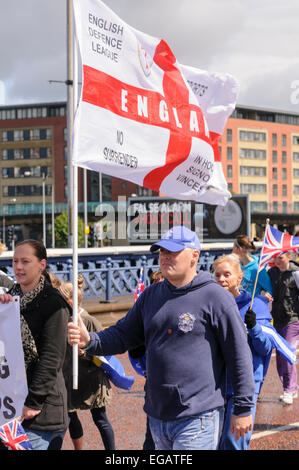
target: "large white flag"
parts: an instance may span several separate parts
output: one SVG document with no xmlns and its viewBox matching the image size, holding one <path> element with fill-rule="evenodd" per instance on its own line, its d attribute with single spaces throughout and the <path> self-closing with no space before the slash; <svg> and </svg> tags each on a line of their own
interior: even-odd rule
<svg viewBox="0 0 299 470">
<path fill-rule="evenodd" d="M 224 205 L 230 196 L 222 170 L 219 154 L 218 139 L 224 129 L 227 119 L 234 109 L 238 91 L 238 84 L 232 76 L 211 73 L 190 67 L 180 65 L 166 42 L 138 31 L 124 22 L 100 0 L 73 0 L 77 34 L 83 69 L 83 82 L 81 98 L 75 118 L 73 150 L 73 164 L 125 179 L 173 198 Z"/>
</svg>

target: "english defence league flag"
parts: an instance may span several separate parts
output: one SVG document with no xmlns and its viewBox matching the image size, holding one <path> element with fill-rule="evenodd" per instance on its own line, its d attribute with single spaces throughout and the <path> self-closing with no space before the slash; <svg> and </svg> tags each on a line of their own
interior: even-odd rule
<svg viewBox="0 0 299 470">
<path fill-rule="evenodd" d="M 235 79 L 229 74 L 213 73 L 179 64 L 168 44 L 162 39 L 156 38 L 130 27 L 100 0 L 73 0 L 76 30 L 81 57 L 83 82 L 80 100 L 75 117 L 73 145 L 73 165 L 82 167 L 127 180 L 170 197 L 185 200 L 193 200 L 210 204 L 225 205 L 230 196 L 223 173 L 219 152 L 218 141 L 235 106 L 239 87 Z"/>
</svg>

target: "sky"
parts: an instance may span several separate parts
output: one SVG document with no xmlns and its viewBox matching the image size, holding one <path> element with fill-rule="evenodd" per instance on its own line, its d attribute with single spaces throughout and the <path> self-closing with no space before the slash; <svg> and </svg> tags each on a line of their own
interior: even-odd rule
<svg viewBox="0 0 299 470">
<path fill-rule="evenodd" d="M 230 73 L 237 79 L 240 85 L 240 91 L 237 104 L 247 106 L 275 109 L 299 113 L 299 93 L 294 94 L 299 87 L 299 0 L 150 0 L 105 0 L 106 5 L 131 26 L 149 34 L 166 40 L 180 63 L 193 66 L 213 72 Z M 67 78 L 67 55 L 66 10 L 67 0 L 0 0 L 0 105 L 14 105 L 60 101 L 67 101 L 67 91 L 64 82 Z M 49 83 L 50 79 L 64 83 Z"/>
</svg>

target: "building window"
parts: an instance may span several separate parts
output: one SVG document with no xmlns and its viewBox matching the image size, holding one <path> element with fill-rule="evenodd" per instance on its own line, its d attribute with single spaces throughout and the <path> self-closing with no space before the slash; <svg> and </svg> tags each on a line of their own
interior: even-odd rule
<svg viewBox="0 0 299 470">
<path fill-rule="evenodd" d="M 277 135 L 278 134 L 274 133 L 272 135 L 272 146 L 277 146 Z"/>
<path fill-rule="evenodd" d="M 282 212 L 285 213 L 287 212 L 287 202 L 283 201 L 282 204 Z"/>
<path fill-rule="evenodd" d="M 272 194 L 273 196 L 277 196 L 278 192 L 278 188 L 277 184 L 274 184 L 272 188 Z"/>
<path fill-rule="evenodd" d="M 294 170 L 293 168 L 293 177 L 295 178 L 299 178 L 299 169 L 295 168 Z"/>
<path fill-rule="evenodd" d="M 299 145 L 299 135 L 294 135 L 292 141 L 293 139 L 293 145 Z"/>
<path fill-rule="evenodd" d="M 297 201 L 293 203 L 295 204 L 293 205 L 294 209 L 295 212 L 299 212 L 299 202 Z"/>
<path fill-rule="evenodd" d="M 23 149 L 14 149 L 14 159 L 16 160 L 20 160 L 24 158 L 24 156 Z"/>
<path fill-rule="evenodd" d="M 232 147 L 227 147 L 227 159 L 228 161 L 232 161 Z"/>
<path fill-rule="evenodd" d="M 261 201 L 255 201 L 250 203 L 250 208 L 251 212 L 264 212 L 268 210 L 268 206 L 267 202 Z"/>
<path fill-rule="evenodd" d="M 241 141 L 261 142 L 266 142 L 266 133 L 264 132 L 245 131 L 240 131 L 239 136 Z"/>
<path fill-rule="evenodd" d="M 266 193 L 267 189 L 267 188 L 266 184 L 240 184 L 240 186 L 241 194 L 260 193 Z"/>
<path fill-rule="evenodd" d="M 232 142 L 232 129 L 227 129 L 227 133 L 226 138 L 227 136 L 227 142 Z"/>
<path fill-rule="evenodd" d="M 35 148 L 28 148 L 6 149 L 2 149 L 2 159 L 5 160 L 11 160 L 32 159 L 47 158 L 51 158 L 52 152 L 51 148 L 47 147 L 37 147 Z"/>
<path fill-rule="evenodd" d="M 299 185 L 294 185 L 293 188 L 293 194 L 297 195 L 298 193 L 299 195 Z"/>
<path fill-rule="evenodd" d="M 30 140 L 30 130 L 23 130 L 23 140 L 25 141 Z"/>
<path fill-rule="evenodd" d="M 295 162 L 299 162 L 299 152 L 293 152 L 293 161 Z"/>
<path fill-rule="evenodd" d="M 272 152 L 272 161 L 273 163 L 277 163 L 277 152 L 278 151 L 274 150 Z"/>
<path fill-rule="evenodd" d="M 5 142 L 13 142 L 14 138 L 14 131 L 3 131 L 2 134 L 2 141 Z"/>
<path fill-rule="evenodd" d="M 287 136 L 284 134 L 282 134 L 282 146 L 285 147 L 286 147 L 287 143 Z"/>
<path fill-rule="evenodd" d="M 23 139 L 23 130 L 14 130 L 13 133 L 14 131 L 14 136 L 13 140 L 16 142 L 24 140 Z"/>
<path fill-rule="evenodd" d="M 262 159 L 266 159 L 266 151 L 261 149 L 256 149 L 240 148 L 239 150 L 239 154 L 240 158 L 255 159 L 261 160 Z"/>
<path fill-rule="evenodd" d="M 232 178 L 233 176 L 233 169 L 232 165 L 228 165 L 227 168 L 227 178 Z"/>
<path fill-rule="evenodd" d="M 39 129 L 30 129 L 30 140 L 39 140 L 40 138 L 40 133 Z"/>
<path fill-rule="evenodd" d="M 41 166 L 37 166 L 35 167 L 21 167 L 3 168 L 2 171 L 2 177 L 7 178 L 21 178 L 36 177 L 41 178 L 43 174 L 45 174 L 50 177 L 52 176 L 52 167 Z"/>
<path fill-rule="evenodd" d="M 273 168 L 272 169 L 272 179 L 277 179 L 278 177 L 278 171 L 276 167 L 275 167 Z"/>
<path fill-rule="evenodd" d="M 18 197 L 31 196 L 41 196 L 42 194 L 42 185 L 18 185 L 14 186 L 3 186 L 3 188 L 2 193 L 4 197 L 9 197 L 14 196 Z M 45 185 L 45 191 L 46 195 L 51 195 L 52 191 L 52 185 Z"/>
<path fill-rule="evenodd" d="M 262 166 L 240 166 L 240 176 L 267 176 L 267 168 Z"/>
<path fill-rule="evenodd" d="M 141 186 L 137 186 L 136 191 L 137 196 L 151 196 L 152 194 L 152 190 L 151 190 L 147 188 L 145 188 Z"/>
<path fill-rule="evenodd" d="M 282 179 L 285 180 L 287 179 L 287 169 L 286 168 L 282 168 Z"/>
<path fill-rule="evenodd" d="M 2 168 L 2 177 L 5 178 L 13 178 L 14 176 L 14 167 L 12 168 Z"/>
<path fill-rule="evenodd" d="M 266 176 L 267 172 L 267 171 L 266 167 L 258 167 L 244 166 L 240 166 L 240 176 Z"/>
<path fill-rule="evenodd" d="M 286 197 L 287 195 L 287 185 L 283 184 L 285 185 L 282 185 L 282 195 Z"/>
<path fill-rule="evenodd" d="M 287 163 L 287 152 L 286 151 L 282 151 L 282 163 Z"/>
<path fill-rule="evenodd" d="M 273 203 L 273 212 L 277 213 L 278 211 L 278 203 L 279 202 L 275 201 Z"/>
</svg>

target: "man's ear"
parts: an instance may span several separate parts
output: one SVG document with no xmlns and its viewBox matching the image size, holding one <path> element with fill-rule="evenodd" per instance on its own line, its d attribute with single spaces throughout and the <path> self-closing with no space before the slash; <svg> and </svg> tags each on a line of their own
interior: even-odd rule
<svg viewBox="0 0 299 470">
<path fill-rule="evenodd" d="M 199 257 L 200 254 L 199 250 L 193 250 L 192 253 L 192 262 L 195 264 L 197 264 Z"/>
</svg>

